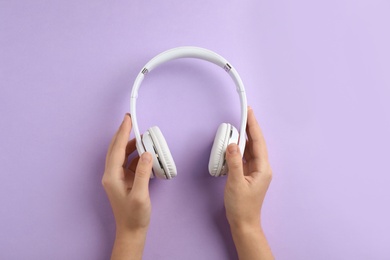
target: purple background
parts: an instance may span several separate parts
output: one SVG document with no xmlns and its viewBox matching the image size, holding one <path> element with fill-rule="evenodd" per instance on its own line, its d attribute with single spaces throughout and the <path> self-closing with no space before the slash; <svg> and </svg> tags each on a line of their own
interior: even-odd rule
<svg viewBox="0 0 390 260">
<path fill-rule="evenodd" d="M 390 123 L 390 30 L 389 1 L 330 0 L 332 1 L 291 1 L 0 1 L 0 259 L 109 259 L 114 236 L 114 222 L 109 203 L 101 186 L 105 154 L 111 138 L 129 107 L 129 100 L 132 83 L 141 67 L 157 53 L 176 46 L 193 45 L 211 49 L 227 58 L 237 69 L 245 83 L 249 103 L 254 109 L 266 137 L 274 177 L 263 208 L 263 225 L 276 259 L 390 259 L 390 192 L 389 139 Z M 157 124 L 164 134 L 177 164 L 179 175 L 174 181 L 153 180 L 150 185 L 152 204 L 152 218 L 143 259 L 237 259 L 223 207 L 223 190 L 226 179 L 209 177 L 207 167 L 211 145 L 218 125 L 223 122 L 237 123 L 239 119 L 238 99 L 233 84 L 224 71 L 203 61 L 186 59 L 171 62 L 149 74 L 141 89 L 138 103 L 141 132 Z"/>
</svg>

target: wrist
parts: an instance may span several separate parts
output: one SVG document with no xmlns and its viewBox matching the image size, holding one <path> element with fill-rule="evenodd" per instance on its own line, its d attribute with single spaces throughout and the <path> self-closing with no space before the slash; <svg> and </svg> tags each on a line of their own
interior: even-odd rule
<svg viewBox="0 0 390 260">
<path fill-rule="evenodd" d="M 244 214 L 247 216 L 240 215 L 228 214 L 228 211 L 226 215 L 229 224 L 232 231 L 246 231 L 254 229 L 257 230 L 261 229 L 261 219 L 260 214 L 258 215 L 254 215 L 252 214 L 249 218 L 249 214 Z"/>
<path fill-rule="evenodd" d="M 232 235 L 249 235 L 254 233 L 259 234 L 263 233 L 263 231 L 260 222 L 257 222 L 253 223 L 234 223 L 230 224 L 230 228 L 232 233 Z"/>
<path fill-rule="evenodd" d="M 259 221 L 259 223 L 249 224 L 248 223 L 236 226 L 231 226 L 231 230 L 232 236 L 238 255 L 239 259 L 274 259 L 271 251 L 265 236 Z"/>
<path fill-rule="evenodd" d="M 147 229 L 128 230 L 122 229 L 117 229 L 113 250 L 111 258 L 113 260 L 130 258 L 128 259 L 142 259 L 143 250 L 145 245 Z"/>
<path fill-rule="evenodd" d="M 115 240 L 128 241 L 130 242 L 135 240 L 136 241 L 141 241 L 145 240 L 147 233 L 147 228 L 142 228 L 130 230 L 125 229 L 117 227 L 116 232 Z"/>
<path fill-rule="evenodd" d="M 248 244 L 253 243 L 255 240 L 257 244 L 258 243 L 264 235 L 264 233 L 259 223 L 258 225 L 257 225 L 249 225 L 231 226 L 231 232 L 234 243 L 236 245 L 236 249 L 238 246 L 239 248 L 241 243 Z"/>
</svg>

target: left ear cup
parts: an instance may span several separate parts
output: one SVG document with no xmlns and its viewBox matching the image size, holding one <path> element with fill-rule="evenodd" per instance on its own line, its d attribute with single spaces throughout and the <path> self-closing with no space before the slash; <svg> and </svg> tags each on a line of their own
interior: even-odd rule
<svg viewBox="0 0 390 260">
<path fill-rule="evenodd" d="M 152 154 L 153 160 L 153 172 L 155 176 L 161 178 L 165 179 L 169 179 L 174 178 L 177 174 L 176 167 L 168 146 L 165 139 L 160 130 L 157 126 L 153 126 L 142 136 L 142 141 L 146 150 Z"/>
<path fill-rule="evenodd" d="M 232 143 L 238 143 L 239 135 L 237 129 L 233 126 L 226 123 L 222 123 L 219 127 L 216 134 L 212 148 L 209 161 L 209 173 L 213 176 L 217 177 L 226 174 L 228 169 L 225 161 L 225 157 L 227 146 Z"/>
</svg>

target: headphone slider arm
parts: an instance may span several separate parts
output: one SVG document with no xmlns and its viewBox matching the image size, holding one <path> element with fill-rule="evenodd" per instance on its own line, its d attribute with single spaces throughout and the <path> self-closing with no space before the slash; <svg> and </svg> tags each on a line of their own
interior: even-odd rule
<svg viewBox="0 0 390 260">
<path fill-rule="evenodd" d="M 147 68 L 143 68 L 142 72 L 141 73 L 145 75 L 148 73 L 148 69 Z"/>
<path fill-rule="evenodd" d="M 227 72 L 229 72 L 231 69 L 232 68 L 230 64 L 228 63 L 226 63 L 224 67 L 224 70 Z"/>
</svg>

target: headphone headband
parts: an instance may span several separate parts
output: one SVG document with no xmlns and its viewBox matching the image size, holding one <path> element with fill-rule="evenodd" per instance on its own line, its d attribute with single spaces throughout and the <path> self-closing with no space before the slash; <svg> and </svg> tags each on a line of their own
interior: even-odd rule
<svg viewBox="0 0 390 260">
<path fill-rule="evenodd" d="M 216 53 L 206 49 L 192 46 L 187 46 L 183 47 L 179 47 L 168 50 L 159 54 L 150 60 L 142 69 L 137 76 L 134 82 L 131 94 L 130 107 L 130 111 L 136 142 L 137 149 L 140 155 L 146 151 L 142 144 L 136 116 L 136 100 L 138 96 L 138 91 L 143 80 L 146 74 L 163 63 L 176 59 L 185 58 L 195 58 L 208 61 L 217 65 L 225 70 L 230 75 L 234 82 L 240 99 L 241 111 L 241 120 L 239 140 L 238 144 L 242 155 L 244 152 L 246 141 L 246 137 L 245 133 L 247 121 L 247 103 L 244 85 L 239 75 L 232 65 L 224 58 Z"/>
</svg>

